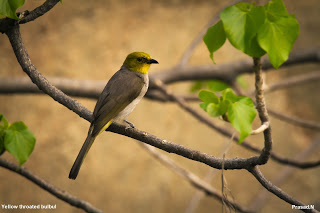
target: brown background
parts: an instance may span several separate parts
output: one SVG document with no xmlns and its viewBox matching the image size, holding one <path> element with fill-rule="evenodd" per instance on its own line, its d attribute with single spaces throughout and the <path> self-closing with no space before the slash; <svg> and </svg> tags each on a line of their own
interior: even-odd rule
<svg viewBox="0 0 320 213">
<path fill-rule="evenodd" d="M 59 4 L 49 13 L 33 22 L 20 26 L 24 43 L 34 64 L 44 76 L 96 80 L 109 79 L 114 72 L 118 70 L 127 54 L 133 51 L 146 51 L 161 63 L 151 67 L 150 72 L 156 72 L 175 65 L 193 39 L 224 4 L 220 1 L 149 1 L 101 1 L 72 1 L 64 0 L 63 4 Z M 105 133 L 99 136 L 87 157 L 77 180 L 72 182 L 67 177 L 73 162 L 86 136 L 89 124 L 61 105 L 44 95 L 0 95 L 0 110 L 10 122 L 23 120 L 34 133 L 37 139 L 35 149 L 25 166 L 31 171 L 55 185 L 91 203 L 95 206 L 107 212 L 184 212 L 196 190 L 187 182 L 154 159 L 132 139 L 111 133 Z M 196 120 L 173 104 L 165 104 L 143 99 L 129 119 L 136 127 L 166 139 L 217 156 L 221 156 L 221 149 L 227 140 Z M 0 204 L 56 204 L 59 212 L 78 212 L 79 210 L 59 200 L 23 178 L 4 169 L 0 169 Z M 283 90 L 267 95 L 267 104 L 274 109 L 306 119 L 316 121 L 320 120 L 319 84 L 311 83 L 288 90 Z M 300 24 L 300 35 L 294 47 L 297 50 L 320 44 L 319 12 L 320 5 L 318 0 L 284 1 L 290 13 L 295 13 Z M 274 141 L 274 151 L 291 158 L 310 144 L 316 132 L 293 126 L 271 118 Z M 319 202 L 320 174 L 319 169 L 298 170 L 280 187 L 298 199 L 308 204 Z M 247 207 L 262 189 L 261 185 L 246 171 L 225 171 L 228 185 L 236 201 Z M 0 34 L 0 76 L 25 76 L 18 64 L 6 36 Z M 275 82 L 285 77 L 306 72 L 319 70 L 319 65 L 307 64 L 266 74 L 267 83 Z M 247 57 L 227 44 L 215 54 L 217 64 Z M 203 178 L 210 167 L 173 155 L 166 154 L 183 166 Z M 273 195 L 261 212 L 291 212 L 291 206 Z M 196 49 L 189 63 L 196 65 L 211 63 L 206 47 L 202 42 Z M 220 201 L 207 197 L 201 201 L 197 212 L 211 212 L 220 211 L 221 207 Z M 283 166 L 271 161 L 261 168 L 267 178 L 273 179 Z M 248 157 L 255 154 L 233 144 L 226 157 Z M 170 87 L 175 93 L 186 93 L 191 84 L 180 83 Z M 44 1 L 28 0 L 23 8 L 31 10 Z M 92 110 L 96 101 L 78 98 L 81 103 Z M 262 136 L 252 136 L 247 139 L 256 145 L 262 146 Z M 216 175 L 211 184 L 220 190 L 220 176 Z M 320 158 L 317 150 L 307 160 L 314 160 Z M 252 88 L 252 78 L 247 76 L 247 84 Z M 13 157 L 6 153 L 2 157 L 14 161 Z M 214 120 L 220 124 L 230 128 L 227 124 Z M 199 109 L 198 104 L 192 106 Z M 256 120 L 255 127 L 259 126 Z"/>
</svg>

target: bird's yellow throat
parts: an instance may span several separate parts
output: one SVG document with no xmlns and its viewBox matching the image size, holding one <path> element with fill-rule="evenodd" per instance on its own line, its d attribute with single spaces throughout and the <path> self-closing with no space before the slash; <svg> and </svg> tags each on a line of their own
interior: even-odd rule
<svg viewBox="0 0 320 213">
<path fill-rule="evenodd" d="M 129 54 L 123 64 L 126 68 L 134 72 L 137 72 L 145 74 L 148 73 L 149 68 L 151 63 L 155 63 L 153 59 L 151 59 L 150 55 L 146 53 L 142 52 L 134 52 L 130 54 Z"/>
</svg>

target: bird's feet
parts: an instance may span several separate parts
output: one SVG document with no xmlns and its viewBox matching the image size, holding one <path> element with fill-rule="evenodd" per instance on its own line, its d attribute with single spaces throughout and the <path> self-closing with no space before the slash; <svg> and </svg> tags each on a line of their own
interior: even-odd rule
<svg viewBox="0 0 320 213">
<path fill-rule="evenodd" d="M 128 125 L 130 125 L 125 128 L 126 130 L 131 128 L 135 128 L 135 125 L 132 123 L 126 120 L 123 121 L 128 124 Z"/>
</svg>

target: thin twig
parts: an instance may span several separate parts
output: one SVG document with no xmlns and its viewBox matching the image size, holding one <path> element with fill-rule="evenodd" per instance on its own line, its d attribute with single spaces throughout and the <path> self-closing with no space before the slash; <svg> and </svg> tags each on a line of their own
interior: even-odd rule
<svg viewBox="0 0 320 213">
<path fill-rule="evenodd" d="M 278 82 L 271 85 L 268 85 L 264 90 L 265 93 L 270 93 L 274 91 L 286 88 L 286 89 L 290 87 L 297 86 L 301 84 L 309 83 L 314 81 L 318 81 L 320 78 L 320 72 L 318 71 L 314 72 L 299 75 L 284 79 Z M 249 93 L 253 93 L 255 91 L 253 91 Z"/>
<path fill-rule="evenodd" d="M 264 122 L 260 127 L 256 129 L 251 131 L 251 135 L 253 135 L 260 134 L 260 133 L 265 131 L 268 127 L 269 128 L 270 123 L 268 122 Z"/>
<path fill-rule="evenodd" d="M 291 124 L 294 125 L 318 131 L 320 130 L 320 123 L 315 122 L 306 120 L 299 118 L 296 117 L 291 115 L 286 115 L 283 113 L 281 113 L 268 107 L 268 112 L 269 112 L 272 117 L 273 115 L 273 117 Z"/>
<path fill-rule="evenodd" d="M 59 199 L 64 201 L 75 207 L 80 208 L 86 211 L 86 212 L 95 213 L 102 213 L 102 211 L 94 207 L 89 203 L 76 197 L 61 189 L 55 186 L 41 178 L 35 175 L 24 167 L 20 167 L 17 165 L 2 158 L 0 158 L 0 166 L 18 174 L 29 180 L 46 191 L 53 195 Z"/>
</svg>

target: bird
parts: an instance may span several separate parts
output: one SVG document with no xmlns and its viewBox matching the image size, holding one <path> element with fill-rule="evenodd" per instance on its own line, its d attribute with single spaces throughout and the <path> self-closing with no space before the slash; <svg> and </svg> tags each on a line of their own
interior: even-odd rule
<svg viewBox="0 0 320 213">
<path fill-rule="evenodd" d="M 147 91 L 149 84 L 148 71 L 151 64 L 158 64 L 157 60 L 151 58 L 150 54 L 143 52 L 133 52 L 128 55 L 120 69 L 109 80 L 98 99 L 93 112 L 93 119 L 90 126 L 87 137 L 69 173 L 69 179 L 75 180 L 78 174 L 84 159 L 97 136 L 104 131 L 114 122 L 126 122 L 130 127 L 135 128 L 133 124 L 126 120 L 129 115 L 143 97 Z"/>
</svg>

